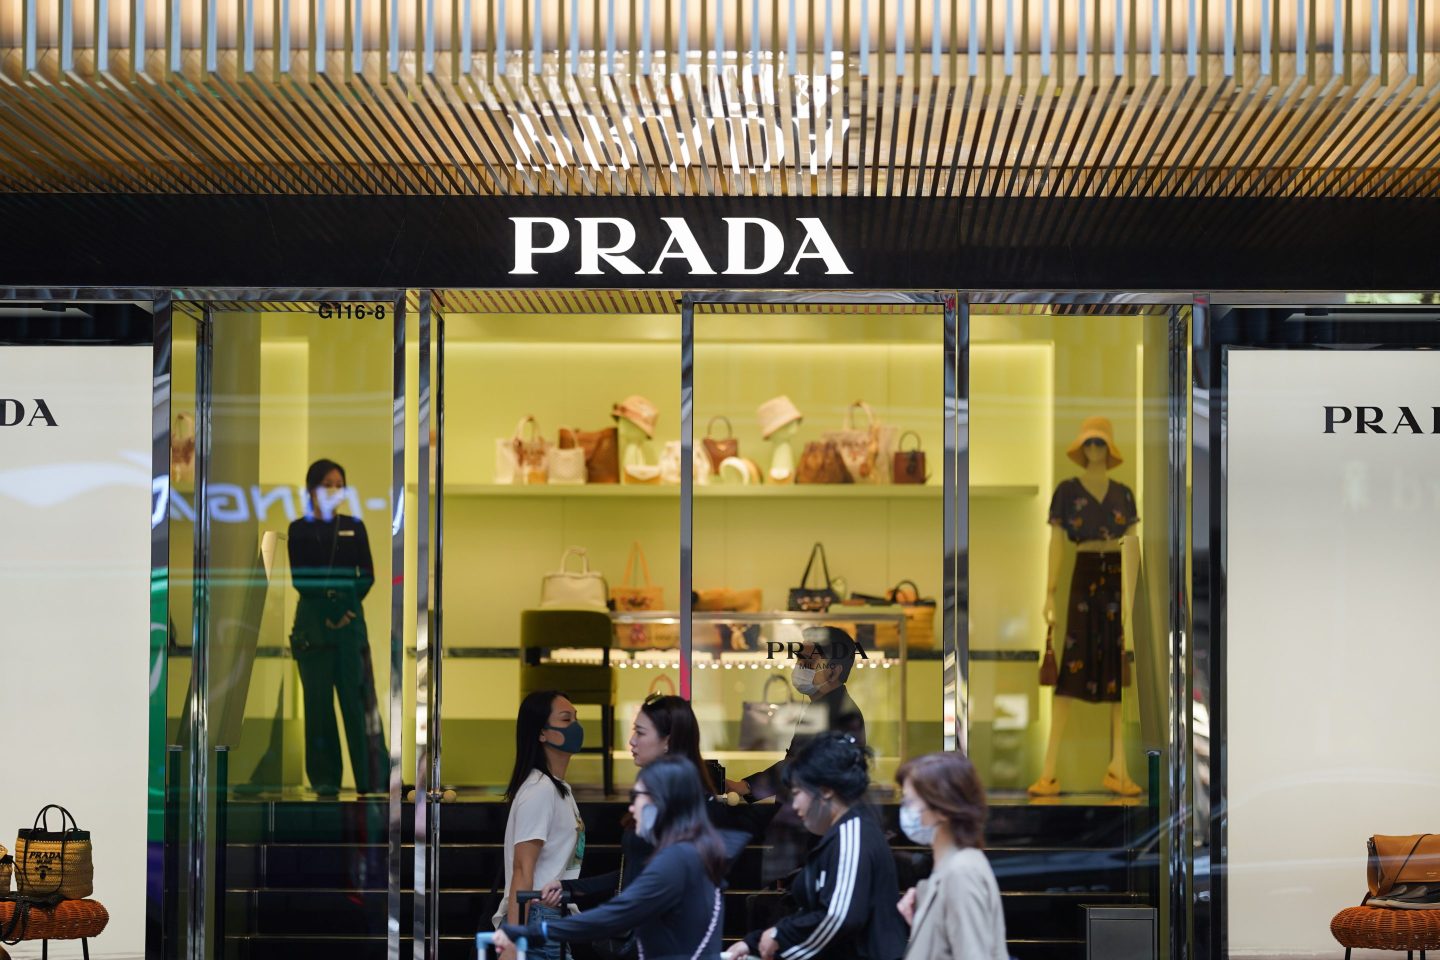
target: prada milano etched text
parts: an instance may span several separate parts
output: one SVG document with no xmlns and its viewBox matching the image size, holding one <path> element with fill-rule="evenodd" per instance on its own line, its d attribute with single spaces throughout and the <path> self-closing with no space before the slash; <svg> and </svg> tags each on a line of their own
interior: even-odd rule
<svg viewBox="0 0 1440 960">
<path fill-rule="evenodd" d="M 770 274 L 783 266 L 785 275 L 813 274 L 848 275 L 852 272 L 819 217 L 797 217 L 788 231 L 771 219 L 759 217 L 722 217 L 724 226 L 704 235 L 708 238 L 720 234 L 708 245 L 702 243 L 685 217 L 660 217 L 641 243 L 635 222 L 625 217 L 510 217 L 514 227 L 514 275 L 537 275 L 540 258 L 563 257 L 552 269 L 579 263 L 572 273 L 578 276 L 663 274 L 672 262 L 690 276 L 749 276 Z"/>
</svg>

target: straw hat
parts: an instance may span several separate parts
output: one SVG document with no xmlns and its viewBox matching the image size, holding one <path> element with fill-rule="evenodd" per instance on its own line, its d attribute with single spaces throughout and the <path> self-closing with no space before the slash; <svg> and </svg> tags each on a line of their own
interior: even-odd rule
<svg viewBox="0 0 1440 960">
<path fill-rule="evenodd" d="M 658 418 L 658 411 L 654 404 L 643 396 L 633 395 L 612 406 L 612 417 L 626 419 L 642 430 L 648 438 L 653 438 Z"/>
<path fill-rule="evenodd" d="M 1066 450 L 1067 457 L 1081 466 L 1087 465 L 1082 448 L 1087 440 L 1096 439 L 1103 440 L 1107 447 L 1107 469 L 1112 469 L 1124 462 L 1114 440 L 1112 423 L 1108 418 L 1096 416 L 1088 418 L 1082 423 L 1080 430 L 1075 439 Z"/>
<path fill-rule="evenodd" d="M 781 395 L 766 401 L 758 407 L 758 418 L 763 438 L 768 440 L 774 433 L 791 423 L 802 419 L 802 414 L 787 395 Z"/>
</svg>

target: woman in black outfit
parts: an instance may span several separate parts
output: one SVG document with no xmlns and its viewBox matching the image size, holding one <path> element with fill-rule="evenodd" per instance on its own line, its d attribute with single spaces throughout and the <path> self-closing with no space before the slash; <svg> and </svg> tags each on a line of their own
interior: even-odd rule
<svg viewBox="0 0 1440 960">
<path fill-rule="evenodd" d="M 699 773 L 688 759 L 666 756 L 643 768 L 631 793 L 630 811 L 640 837 L 655 847 L 653 855 L 632 883 L 605 905 L 564 920 L 533 921 L 527 926 L 503 924 L 494 941 L 504 957 L 514 940 L 525 936 L 530 947 L 542 946 L 547 940 L 576 941 L 618 936 L 634 929 L 641 960 L 707 960 L 720 952 L 724 924 L 721 886 L 726 862 L 724 844 L 707 817 Z"/>
<path fill-rule="evenodd" d="M 312 787 L 323 796 L 337 795 L 343 770 L 334 702 L 338 696 L 357 792 L 368 793 L 387 789 L 389 766 L 362 603 L 376 579 L 365 525 L 360 519 L 335 513 L 334 508 L 346 485 L 345 469 L 332 460 L 320 459 L 310 466 L 305 479 L 310 508 L 307 515 L 289 524 L 288 552 L 293 582 L 299 596 L 290 643 L 303 686 L 306 771 Z"/>
<path fill-rule="evenodd" d="M 791 889 L 802 909 L 763 931 L 755 931 L 727 951 L 727 960 L 754 955 L 767 960 L 902 960 L 909 934 L 895 906 L 899 896 L 894 859 L 888 842 L 877 820 L 861 805 L 869 784 L 866 753 L 849 734 L 832 732 L 820 735 L 806 745 L 784 771 L 784 785 L 792 791 L 791 805 L 808 830 L 820 837 Z"/>
</svg>

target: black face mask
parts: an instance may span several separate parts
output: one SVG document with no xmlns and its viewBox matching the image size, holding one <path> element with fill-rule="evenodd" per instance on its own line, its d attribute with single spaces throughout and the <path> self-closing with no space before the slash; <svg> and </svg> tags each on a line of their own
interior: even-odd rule
<svg viewBox="0 0 1440 960">
<path fill-rule="evenodd" d="M 816 791 L 807 791 L 813 797 L 808 811 L 802 819 L 803 824 L 809 832 L 818 836 L 823 836 L 830 826 L 832 799 L 828 798 Z"/>
</svg>

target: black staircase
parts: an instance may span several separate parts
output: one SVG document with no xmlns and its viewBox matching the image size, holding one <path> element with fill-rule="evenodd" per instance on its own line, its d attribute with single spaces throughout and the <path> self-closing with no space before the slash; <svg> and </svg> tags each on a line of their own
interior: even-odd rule
<svg viewBox="0 0 1440 960">
<path fill-rule="evenodd" d="M 385 960 L 387 929 L 387 805 L 382 801 L 231 803 L 229 817 L 225 960 Z M 1145 805 L 1115 805 L 1098 798 L 1095 805 L 994 803 L 987 829 L 987 849 L 1002 889 L 1012 955 L 1021 960 L 1082 960 L 1084 905 L 1157 903 L 1157 849 L 1153 811 Z M 473 955 L 473 938 L 496 873 L 506 808 L 502 803 L 461 803 L 441 805 L 440 898 L 441 960 L 469 960 Z M 619 822 L 626 806 L 619 802 L 580 803 L 587 829 L 586 874 L 618 867 Z M 746 932 L 747 899 L 758 892 L 762 849 L 751 847 L 733 873 L 726 903 L 726 936 L 733 939 Z M 413 806 L 405 805 L 403 824 L 401 956 L 410 957 L 413 926 Z M 927 852 L 900 837 L 895 805 L 880 809 L 903 865 L 923 876 L 929 866 Z"/>
</svg>

